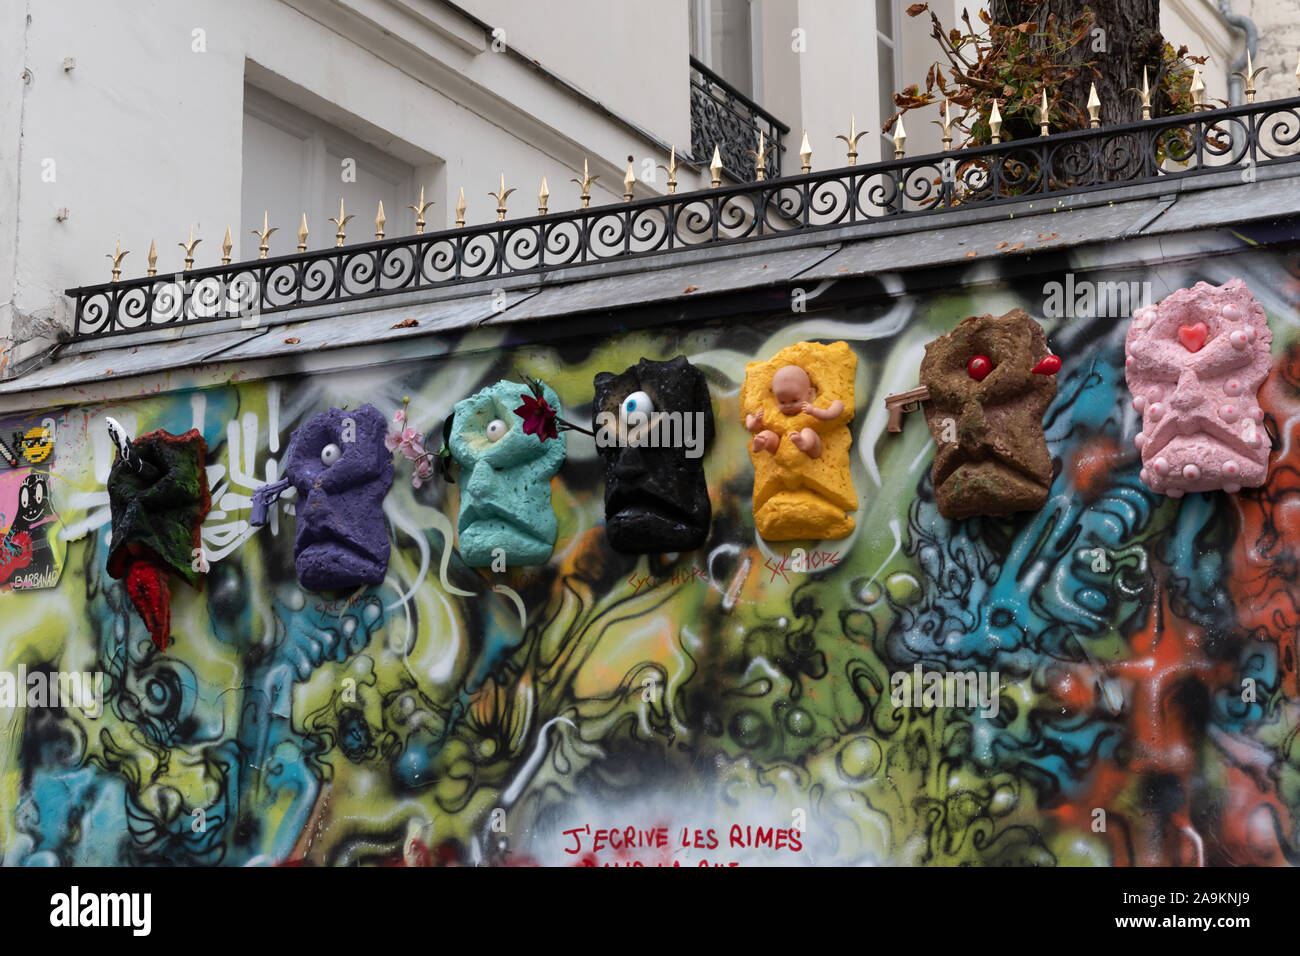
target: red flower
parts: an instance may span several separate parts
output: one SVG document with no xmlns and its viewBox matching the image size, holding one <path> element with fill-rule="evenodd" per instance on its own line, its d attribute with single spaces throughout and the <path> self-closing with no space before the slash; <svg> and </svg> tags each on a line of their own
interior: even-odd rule
<svg viewBox="0 0 1300 956">
<path fill-rule="evenodd" d="M 558 438 L 558 429 L 556 424 L 557 414 L 556 410 L 552 409 L 544 398 L 536 398 L 527 394 L 520 394 L 523 404 L 513 411 L 523 420 L 523 433 L 528 434 L 537 434 L 541 442 L 551 438 Z"/>
</svg>

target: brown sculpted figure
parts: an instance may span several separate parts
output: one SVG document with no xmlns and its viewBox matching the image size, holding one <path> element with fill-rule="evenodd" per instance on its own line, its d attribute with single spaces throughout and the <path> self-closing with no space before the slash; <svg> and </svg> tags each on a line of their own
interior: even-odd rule
<svg viewBox="0 0 1300 956">
<path fill-rule="evenodd" d="M 976 515 L 1002 516 L 1043 507 L 1054 472 L 1043 431 L 1042 417 L 1056 393 L 1055 373 L 1060 369 L 1060 359 L 1049 352 L 1043 329 L 1020 308 L 999 316 L 986 315 L 964 319 L 956 329 L 928 344 L 920 371 L 920 383 L 929 390 L 924 416 L 937 445 L 933 467 L 933 480 L 938 508 L 944 517 L 957 521 Z"/>
<path fill-rule="evenodd" d="M 840 417 L 844 410 L 844 402 L 836 398 L 826 409 L 815 408 L 816 391 L 807 372 L 797 365 L 785 365 L 776 371 L 772 380 L 771 391 L 783 416 L 792 417 L 801 413 L 808 414 L 821 421 L 829 421 Z M 753 451 L 775 453 L 782 437 L 765 425 L 762 407 L 747 415 L 745 421 L 746 428 L 755 434 L 752 445 Z M 820 457 L 823 450 L 821 438 L 813 427 L 790 430 L 788 437 L 795 448 L 812 458 Z"/>
</svg>

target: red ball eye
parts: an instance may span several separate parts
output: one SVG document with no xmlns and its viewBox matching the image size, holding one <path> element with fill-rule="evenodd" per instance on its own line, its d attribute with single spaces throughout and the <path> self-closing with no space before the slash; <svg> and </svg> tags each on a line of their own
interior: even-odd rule
<svg viewBox="0 0 1300 956">
<path fill-rule="evenodd" d="M 989 375 L 993 367 L 991 361 L 987 356 L 981 355 L 977 355 L 970 360 L 968 364 L 968 372 L 971 377 L 977 381 L 981 381 Z"/>
</svg>

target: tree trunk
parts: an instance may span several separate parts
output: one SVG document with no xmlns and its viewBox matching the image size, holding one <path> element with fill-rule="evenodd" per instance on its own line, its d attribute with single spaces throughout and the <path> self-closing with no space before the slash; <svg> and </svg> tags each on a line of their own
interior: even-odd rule
<svg viewBox="0 0 1300 956">
<path fill-rule="evenodd" d="M 1063 94 L 1087 118 L 1090 87 L 1095 80 L 1101 105 L 1100 117 L 1103 127 L 1141 119 L 1141 98 L 1137 93 L 1124 91 L 1142 88 L 1142 67 L 1147 66 L 1152 90 L 1157 88 L 1162 67 L 1164 41 L 1159 29 L 1159 0 L 994 0 L 990 0 L 990 14 L 995 22 L 1009 26 L 1033 20 L 1042 29 L 1050 13 L 1067 26 L 1083 15 L 1085 6 L 1095 14 L 1091 34 L 1065 54 L 1065 62 L 1094 61 L 1099 77 L 1086 68 L 1064 85 Z M 1161 116 L 1160 103 L 1153 92 L 1153 116 Z"/>
</svg>

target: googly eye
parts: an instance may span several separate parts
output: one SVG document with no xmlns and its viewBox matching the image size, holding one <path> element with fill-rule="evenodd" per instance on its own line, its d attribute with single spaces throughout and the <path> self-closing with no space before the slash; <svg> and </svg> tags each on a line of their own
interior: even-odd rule
<svg viewBox="0 0 1300 956">
<path fill-rule="evenodd" d="M 487 426 L 485 431 L 488 439 L 493 442 L 498 441 L 508 433 L 509 427 L 502 419 L 493 419 Z"/>
<path fill-rule="evenodd" d="M 45 492 L 44 485 L 41 483 L 36 483 L 34 491 L 35 500 L 38 505 L 43 503 Z"/>
<path fill-rule="evenodd" d="M 625 416 L 632 413 L 648 414 L 654 411 L 654 405 L 648 394 L 643 391 L 637 391 L 628 395 L 622 403 L 621 410 Z"/>
<path fill-rule="evenodd" d="M 323 448 L 321 454 L 321 460 L 324 465 L 329 466 L 339 460 L 342 456 L 342 451 L 337 444 L 330 443 Z"/>
</svg>

